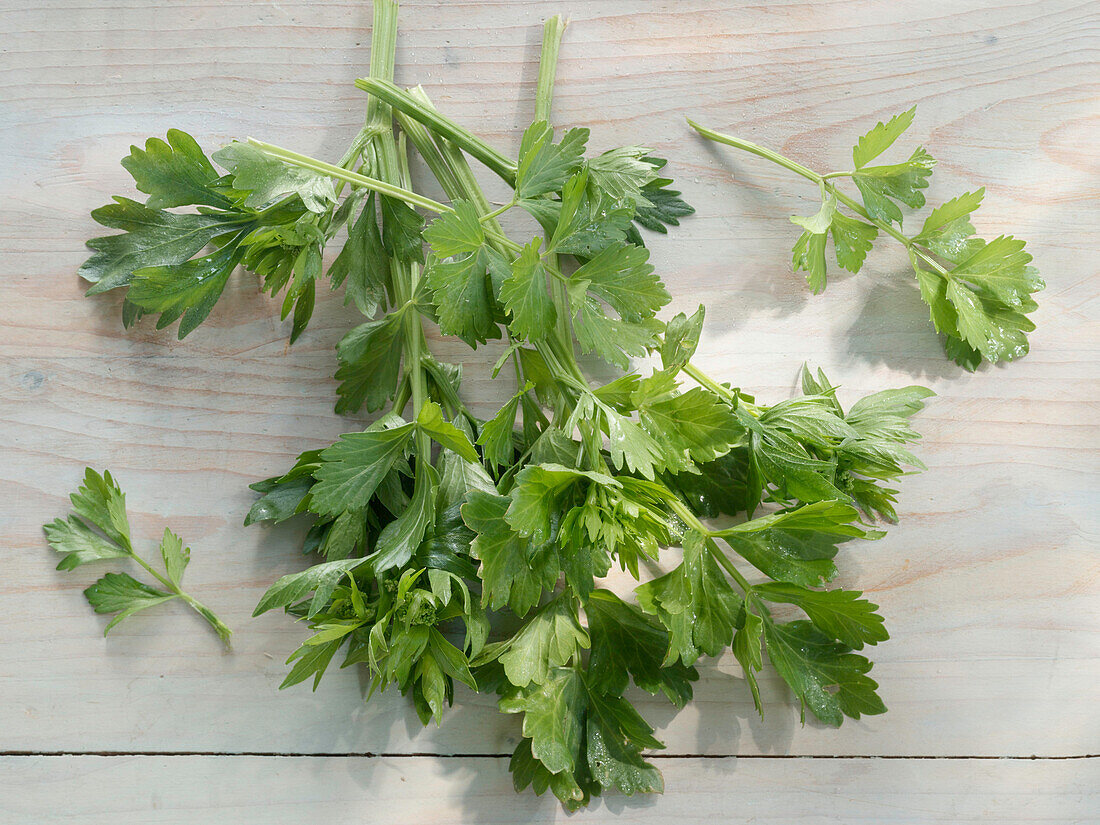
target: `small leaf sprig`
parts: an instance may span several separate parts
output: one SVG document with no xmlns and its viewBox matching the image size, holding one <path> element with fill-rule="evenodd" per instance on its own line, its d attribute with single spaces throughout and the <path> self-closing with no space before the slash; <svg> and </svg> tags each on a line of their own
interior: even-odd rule
<svg viewBox="0 0 1100 825">
<path fill-rule="evenodd" d="M 92 562 L 122 559 L 131 559 L 156 580 L 160 587 L 149 586 L 126 573 L 107 573 L 83 592 L 89 603 L 99 614 L 115 614 L 104 629 L 104 635 L 126 618 L 156 605 L 178 599 L 186 603 L 209 623 L 227 646 L 232 632 L 213 612 L 182 589 L 182 576 L 190 560 L 190 549 L 185 547 L 181 538 L 166 527 L 159 546 L 165 574 L 160 573 L 134 551 L 125 506 L 125 496 L 109 472 L 101 474 L 87 467 L 83 483 L 70 497 L 74 513 L 64 519 L 58 518 L 43 527 L 50 545 L 55 551 L 65 554 L 56 569 L 68 571 Z"/>
<path fill-rule="evenodd" d="M 871 164 L 897 141 L 913 123 L 915 107 L 878 124 L 859 139 L 853 149 L 853 169 L 822 174 L 755 143 L 709 129 L 689 120 L 689 124 L 704 138 L 761 156 L 815 183 L 821 193 L 821 208 L 814 216 L 790 218 L 803 229 L 793 248 L 793 268 L 805 271 L 810 290 L 819 294 L 826 286 L 826 240 L 831 235 L 838 266 L 857 274 L 880 231 L 905 246 L 935 330 L 943 335 L 946 354 L 970 372 L 983 362 L 1010 361 L 1028 354 L 1028 335 L 1036 326 L 1027 316 L 1038 307 L 1032 295 L 1045 287 L 1026 250 L 1024 240 L 1002 235 L 988 242 L 976 236 L 971 217 L 981 204 L 985 188 L 959 195 L 931 211 L 917 235 L 902 233 L 902 206 L 915 210 L 925 205 L 925 194 L 935 161 L 923 147 L 917 147 L 905 161 L 881 165 Z M 836 183 L 849 178 L 860 192 L 862 204 L 841 190 Z"/>
</svg>

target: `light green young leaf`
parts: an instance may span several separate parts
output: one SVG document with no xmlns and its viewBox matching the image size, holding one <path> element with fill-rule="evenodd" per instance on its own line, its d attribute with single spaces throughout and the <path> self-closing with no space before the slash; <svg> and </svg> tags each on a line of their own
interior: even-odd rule
<svg viewBox="0 0 1100 825">
<path fill-rule="evenodd" d="M 190 548 L 185 547 L 181 538 L 166 527 L 160 545 L 160 550 L 169 580 L 179 588 L 183 573 L 190 560 Z"/>
<path fill-rule="evenodd" d="M 650 318 L 670 300 L 670 296 L 648 262 L 649 252 L 646 248 L 620 243 L 610 245 L 582 265 L 571 277 L 575 280 L 589 282 L 588 290 L 608 303 L 624 320 L 635 322 Z"/>
<path fill-rule="evenodd" d="M 525 616 L 539 601 L 543 593 L 552 590 L 559 574 L 558 551 L 552 539 L 538 545 L 516 533 L 504 518 L 512 501 L 508 497 L 480 491 L 471 491 L 461 511 L 464 523 L 478 535 L 470 546 L 471 553 L 483 563 L 479 575 L 483 583 L 482 604 L 492 610 L 500 610 L 507 604 L 517 616 Z"/>
<path fill-rule="evenodd" d="M 974 238 L 975 230 L 968 217 L 978 209 L 984 197 L 985 191 L 983 187 L 976 191 L 963 194 L 934 209 L 926 219 L 921 231 L 913 240 L 929 249 L 944 259 L 955 263 L 971 255 L 985 243 L 979 239 Z"/>
<path fill-rule="evenodd" d="M 860 169 L 887 150 L 911 125 L 915 114 L 915 106 L 908 110 L 892 117 L 886 124 L 880 122 L 866 134 L 859 138 L 856 145 L 853 149 L 853 162 L 856 169 Z"/>
<path fill-rule="evenodd" d="M 588 128 L 576 128 L 568 130 L 559 144 L 553 144 L 553 133 L 546 121 L 537 121 L 528 127 L 522 138 L 517 169 L 515 190 L 518 198 L 532 198 L 559 191 L 569 177 L 581 164 L 589 133 Z"/>
<path fill-rule="evenodd" d="M 311 567 L 301 572 L 283 576 L 270 586 L 254 610 L 253 616 L 258 616 L 271 609 L 292 606 L 305 598 L 311 591 L 315 594 L 311 601 L 307 618 L 317 614 L 325 606 L 339 582 L 354 569 L 365 563 L 365 558 L 355 558 L 325 562 Z"/>
<path fill-rule="evenodd" d="M 877 228 L 871 224 L 849 217 L 838 212 L 834 215 L 830 229 L 837 261 L 841 267 L 853 273 L 859 273 L 867 254 L 871 249 L 878 232 Z"/>
<path fill-rule="evenodd" d="M 580 649 L 590 647 L 590 638 L 580 623 L 571 599 L 564 596 L 559 596 L 536 612 L 505 645 L 499 658 L 509 682 L 518 687 L 525 687 L 533 682 L 543 685 L 549 679 L 553 669 L 567 665 Z"/>
<path fill-rule="evenodd" d="M 895 222 L 901 224 L 902 214 L 895 201 L 900 202 L 914 209 L 924 206 L 925 198 L 921 190 L 927 187 L 935 161 L 922 147 L 918 147 L 906 162 L 892 165 L 860 168 L 853 176 L 853 181 L 862 194 L 865 207 L 872 218 L 888 223 Z"/>
<path fill-rule="evenodd" d="M 467 435 L 453 424 L 444 419 L 442 409 L 433 401 L 427 401 L 423 405 L 417 419 L 417 427 L 443 447 L 455 453 L 467 461 L 474 463 L 479 462 L 479 455 Z"/>
</svg>

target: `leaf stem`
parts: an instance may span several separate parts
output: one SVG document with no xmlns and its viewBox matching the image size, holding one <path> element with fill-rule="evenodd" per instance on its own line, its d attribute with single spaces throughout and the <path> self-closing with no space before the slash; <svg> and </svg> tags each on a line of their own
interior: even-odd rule
<svg viewBox="0 0 1100 825">
<path fill-rule="evenodd" d="M 356 79 L 355 85 L 394 108 L 410 116 L 453 143 L 477 159 L 514 186 L 516 169 L 509 159 L 479 139 L 467 130 L 418 101 L 411 95 L 397 87 L 392 82 L 376 77 Z"/>
<path fill-rule="evenodd" d="M 162 575 L 131 548 L 130 557 L 168 590 L 185 602 L 211 625 L 222 640 L 227 646 L 232 631 L 207 607 L 189 594 L 169 579 Z"/>
<path fill-rule="evenodd" d="M 688 507 L 678 499 L 672 499 L 669 506 L 677 516 L 691 529 L 699 533 L 705 537 L 707 547 L 712 556 L 726 571 L 747 595 L 752 592 L 752 586 L 736 567 L 726 554 L 722 552 L 708 530 Z"/>
<path fill-rule="evenodd" d="M 832 178 L 851 176 L 852 172 L 835 172 L 822 175 L 772 150 L 749 141 L 712 130 L 702 126 L 688 118 L 688 123 L 702 136 L 715 142 L 734 147 L 766 159 L 815 183 L 825 192 L 834 196 L 837 200 L 859 216 L 896 240 L 942 275 L 947 276 L 949 272 L 925 250 L 918 247 L 913 240 L 888 223 L 872 217 L 863 206 L 827 181 Z"/>
</svg>

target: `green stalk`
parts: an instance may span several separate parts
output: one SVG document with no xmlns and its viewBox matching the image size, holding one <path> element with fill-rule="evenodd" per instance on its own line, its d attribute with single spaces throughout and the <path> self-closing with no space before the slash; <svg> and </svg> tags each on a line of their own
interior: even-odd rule
<svg viewBox="0 0 1100 825">
<path fill-rule="evenodd" d="M 229 638 L 232 634 L 232 630 L 220 620 L 213 611 L 197 600 L 167 578 L 161 575 L 149 564 L 128 546 L 130 557 L 168 590 L 185 602 L 211 625 L 225 644 L 229 645 Z"/>
<path fill-rule="evenodd" d="M 433 109 L 425 107 L 412 96 L 394 85 L 391 80 L 373 77 L 356 79 L 355 85 L 393 108 L 403 112 L 426 126 L 434 132 L 453 142 L 513 185 L 515 184 L 516 169 L 509 159 L 454 122 L 440 115 Z"/>
<path fill-rule="evenodd" d="M 822 175 L 772 150 L 749 141 L 711 130 L 689 119 L 688 124 L 706 139 L 742 150 L 766 159 L 817 184 L 823 193 L 830 195 L 862 218 L 899 242 L 910 252 L 920 258 L 941 275 L 947 276 L 948 272 L 928 251 L 919 247 L 912 238 L 905 235 L 889 223 L 871 217 L 863 206 L 836 187 L 829 179 L 836 177 L 849 176 L 850 173 L 833 173 Z"/>
<path fill-rule="evenodd" d="M 565 24 L 559 14 L 546 19 L 543 34 L 535 106 L 535 120 L 551 124 L 551 112 L 558 57 Z M 552 297 L 556 310 L 555 328 L 559 347 L 568 360 L 575 364 L 575 352 L 569 319 L 572 312 L 565 284 L 560 278 L 552 278 L 550 284 Z M 560 273 L 560 262 L 557 253 L 552 253 L 546 257 L 552 269 Z"/>
</svg>

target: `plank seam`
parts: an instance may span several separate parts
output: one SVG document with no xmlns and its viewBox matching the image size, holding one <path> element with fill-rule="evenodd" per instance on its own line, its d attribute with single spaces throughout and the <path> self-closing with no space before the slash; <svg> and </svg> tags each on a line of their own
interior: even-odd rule
<svg viewBox="0 0 1100 825">
<path fill-rule="evenodd" d="M 99 757 L 240 757 L 263 758 L 310 758 L 417 759 L 421 758 L 458 759 L 478 758 L 497 759 L 511 758 L 511 753 L 354 752 L 290 752 L 256 751 L 52 751 L 9 750 L 0 752 L 0 757 L 43 757 L 47 758 L 92 756 Z M 698 759 L 817 760 L 936 760 L 957 761 L 974 760 L 1031 761 L 1058 761 L 1099 759 L 1100 755 L 1095 753 L 1050 756 L 1030 755 L 886 755 L 846 754 L 835 755 L 793 754 L 743 754 L 731 753 L 713 754 L 661 753 L 645 755 L 647 759 Z"/>
</svg>

